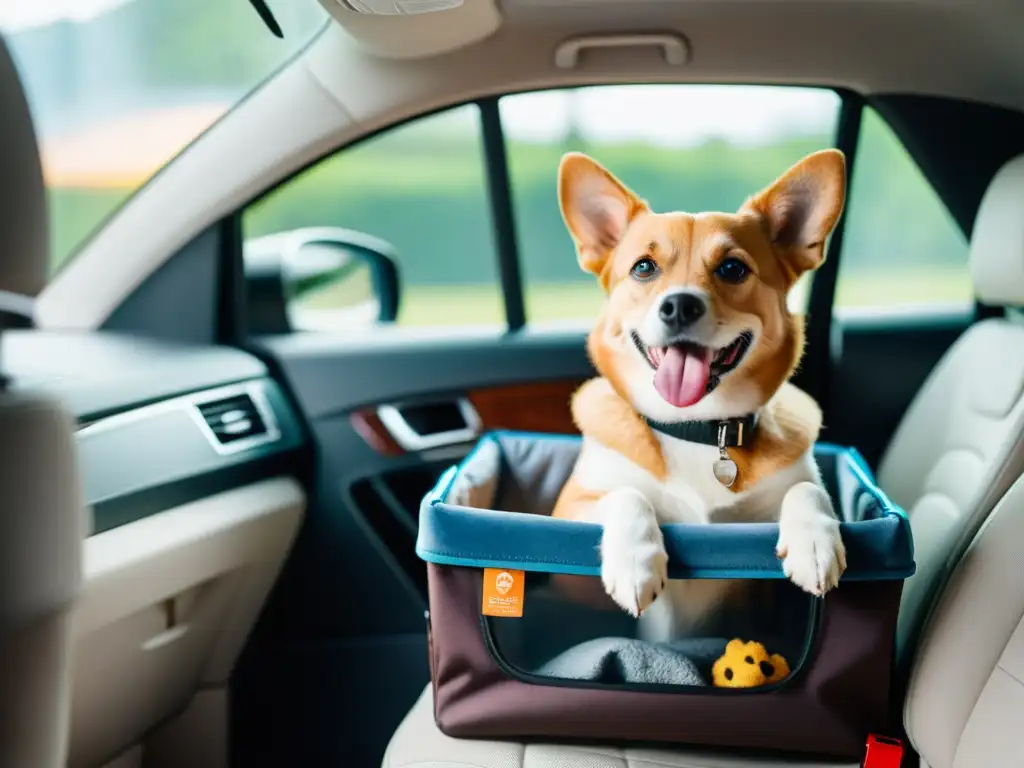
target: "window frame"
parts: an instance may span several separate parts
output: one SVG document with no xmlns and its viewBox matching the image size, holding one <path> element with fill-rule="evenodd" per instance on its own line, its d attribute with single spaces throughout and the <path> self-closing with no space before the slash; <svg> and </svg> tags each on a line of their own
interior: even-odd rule
<svg viewBox="0 0 1024 768">
<path fill-rule="evenodd" d="M 503 298 L 507 332 L 515 332 L 525 327 L 527 323 L 521 261 L 516 230 L 516 220 L 510 173 L 508 167 L 507 147 L 499 109 L 500 96 L 493 96 L 478 101 L 484 153 L 485 173 L 488 183 L 498 272 Z"/>
<path fill-rule="evenodd" d="M 828 403 L 828 389 L 832 364 L 831 352 L 834 322 L 834 304 L 844 242 L 848 205 L 844 205 L 843 211 L 831 234 L 824 263 L 814 272 L 805 315 L 814 320 L 805 325 L 805 350 L 801 365 L 793 375 L 793 383 L 816 399 L 820 403 Z M 848 90 L 834 89 L 841 101 L 834 144 L 846 157 L 846 180 L 845 200 L 849 200 L 855 168 L 865 101 L 860 95 Z"/>
</svg>

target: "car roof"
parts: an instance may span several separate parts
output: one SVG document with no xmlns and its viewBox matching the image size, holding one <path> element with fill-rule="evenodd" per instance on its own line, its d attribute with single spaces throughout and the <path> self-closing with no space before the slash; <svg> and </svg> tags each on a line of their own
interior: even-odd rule
<svg viewBox="0 0 1024 768">
<path fill-rule="evenodd" d="M 909 93 L 974 100 L 1024 109 L 1024 48 L 1021 44 L 1020 6 L 1011 0 L 505 0 L 465 0 L 463 7 L 435 13 L 397 17 L 353 13 L 334 1 L 322 3 L 341 25 L 375 55 L 408 61 L 475 44 L 495 49 L 494 67 L 513 67 L 515 62 L 504 53 L 505 43 L 515 38 L 518 45 L 528 45 L 532 37 L 539 46 L 554 38 L 586 34 L 667 31 L 683 35 L 692 53 L 679 75 L 684 81 L 774 82 L 840 86 L 865 94 Z"/>
</svg>

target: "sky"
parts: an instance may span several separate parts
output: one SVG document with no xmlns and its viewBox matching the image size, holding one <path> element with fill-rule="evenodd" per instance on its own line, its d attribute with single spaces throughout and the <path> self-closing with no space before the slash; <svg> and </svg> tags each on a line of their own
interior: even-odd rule
<svg viewBox="0 0 1024 768">
<path fill-rule="evenodd" d="M 830 91 L 763 86 L 663 85 L 629 85 L 581 89 L 570 94 L 556 91 L 517 95 L 501 99 L 501 117 L 506 133 L 519 140 L 553 141 L 565 135 L 574 111 L 584 139 L 595 142 L 639 141 L 666 146 L 691 146 L 713 138 L 721 138 L 737 145 L 756 145 L 790 136 L 833 132 L 838 111 L 838 97 Z"/>
</svg>

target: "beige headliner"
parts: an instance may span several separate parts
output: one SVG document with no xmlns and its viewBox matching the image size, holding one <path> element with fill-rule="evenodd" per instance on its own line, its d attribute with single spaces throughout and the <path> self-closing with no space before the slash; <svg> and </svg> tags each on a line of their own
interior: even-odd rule
<svg viewBox="0 0 1024 768">
<path fill-rule="evenodd" d="M 320 0 L 345 25 L 330 23 L 301 56 L 197 140 L 126 205 L 39 297 L 38 314 L 42 327 L 95 329 L 128 293 L 196 234 L 296 169 L 368 132 L 439 106 L 494 93 L 578 84 L 640 82 L 727 82 L 816 84 L 845 87 L 864 93 L 916 93 L 973 99 L 1024 110 L 1024 10 L 1017 0 L 776 0 L 581 1 L 509 0 L 496 15 L 491 0 L 468 0 L 462 10 L 421 17 L 366 17 L 339 9 L 332 0 Z M 692 46 L 690 61 L 683 67 L 668 66 L 653 48 L 584 54 L 578 69 L 561 71 L 552 62 L 558 43 L 573 35 L 638 31 L 682 33 Z"/>
</svg>

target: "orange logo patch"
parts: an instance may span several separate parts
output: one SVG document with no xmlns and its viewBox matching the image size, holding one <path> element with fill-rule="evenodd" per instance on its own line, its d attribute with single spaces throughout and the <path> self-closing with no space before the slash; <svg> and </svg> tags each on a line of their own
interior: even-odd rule
<svg viewBox="0 0 1024 768">
<path fill-rule="evenodd" d="M 525 577 L 524 571 L 486 568 L 483 574 L 483 586 L 482 613 L 489 616 L 504 617 L 521 617 L 523 612 Z"/>
</svg>

